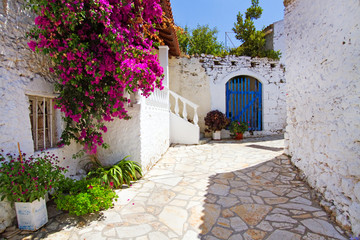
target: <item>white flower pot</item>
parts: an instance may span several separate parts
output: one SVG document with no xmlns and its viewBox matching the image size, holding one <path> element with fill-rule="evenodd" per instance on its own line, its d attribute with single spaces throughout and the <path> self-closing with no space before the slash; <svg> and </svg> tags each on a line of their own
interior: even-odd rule
<svg viewBox="0 0 360 240">
<path fill-rule="evenodd" d="M 35 231 L 37 230 L 48 222 L 48 218 L 46 204 L 44 197 L 43 199 L 32 201 L 34 202 L 15 202 L 15 207 L 17 216 L 18 226 L 20 230 L 26 230 Z"/>
<path fill-rule="evenodd" d="M 212 133 L 212 139 L 215 140 L 220 140 L 221 138 L 221 131 L 216 131 Z"/>
</svg>

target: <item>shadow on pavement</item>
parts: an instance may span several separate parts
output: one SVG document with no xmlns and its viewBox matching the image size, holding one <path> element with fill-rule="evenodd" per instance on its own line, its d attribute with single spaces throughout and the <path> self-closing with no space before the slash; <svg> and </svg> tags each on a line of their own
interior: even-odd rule
<svg viewBox="0 0 360 240">
<path fill-rule="evenodd" d="M 203 222 L 200 227 L 201 231 L 199 238 L 207 240 L 220 239 L 240 240 L 245 239 L 269 239 L 273 240 L 288 239 L 345 239 L 341 229 L 331 222 L 326 212 L 323 211 L 315 197 L 314 193 L 307 184 L 300 180 L 297 170 L 292 166 L 288 157 L 284 155 L 280 155 L 271 160 L 251 167 L 230 172 L 220 173 L 210 176 L 203 213 Z M 269 148 L 265 150 L 280 151 L 280 148 Z M 248 147 L 259 147 L 253 145 Z"/>
</svg>

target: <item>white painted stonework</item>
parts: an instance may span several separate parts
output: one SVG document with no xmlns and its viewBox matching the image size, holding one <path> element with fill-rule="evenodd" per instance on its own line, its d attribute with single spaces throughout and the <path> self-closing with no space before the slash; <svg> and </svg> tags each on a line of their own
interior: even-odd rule
<svg viewBox="0 0 360 240">
<path fill-rule="evenodd" d="M 255 132 L 254 135 L 266 135 L 278 133 L 282 133 L 285 128 L 286 120 L 285 91 L 285 86 L 284 67 L 277 60 L 260 59 L 256 58 L 228 56 L 223 58 L 203 55 L 199 57 L 171 59 L 170 66 L 172 79 L 170 83 L 170 89 L 184 96 L 185 95 L 196 104 L 200 105 L 199 116 L 200 128 L 202 132 L 205 130 L 204 119 L 208 111 L 217 109 L 225 113 L 226 107 L 225 84 L 233 77 L 243 75 L 254 77 L 263 84 L 263 131 Z M 226 136 L 225 132 L 222 137 Z"/>
<path fill-rule="evenodd" d="M 48 70 L 49 66 L 49 62 L 45 57 L 35 54 L 28 48 L 25 36 L 33 22 L 34 17 L 24 10 L 23 1 L 12 0 L 0 2 L 0 100 L 0 148 L 7 152 L 18 153 L 17 144 L 19 141 L 22 151 L 29 155 L 34 154 L 34 146 L 31 129 L 29 105 L 28 95 L 45 96 L 55 96 L 52 81 L 54 80 Z M 78 169 L 78 161 L 72 160 L 72 155 L 81 149 L 78 145 L 73 144 L 66 147 L 49 149 L 50 154 L 56 154 L 60 160 L 60 165 L 64 167 L 71 166 L 68 175 L 75 174 Z M 8 202 L 0 202 L 0 232 L 10 225 L 14 215 L 14 211 Z M 61 131 L 62 125 L 61 121 L 57 123 L 57 131 Z"/>
<path fill-rule="evenodd" d="M 56 78 L 49 73 L 50 62 L 46 57 L 32 52 L 27 45 L 26 33 L 34 23 L 34 17 L 24 10 L 23 0 L 7 0 L 0 3 L 0 112 L 0 148 L 6 152 L 17 153 L 17 142 L 20 142 L 21 150 L 29 155 L 34 154 L 34 144 L 32 136 L 28 95 L 55 97 L 53 83 Z M 110 146 L 109 150 L 100 149 L 97 156 L 104 165 L 114 164 L 127 155 L 131 155 L 130 159 L 140 163 L 145 174 L 169 147 L 169 96 L 167 90 L 161 92 L 156 90 L 154 94 L 148 98 L 138 97 L 135 104 L 126 108 L 132 117 L 130 121 L 116 120 L 108 124 L 108 132 L 104 135 L 104 139 Z M 49 149 L 49 153 L 59 156 L 61 167 L 70 166 L 67 175 L 74 175 L 90 160 L 87 155 L 80 159 L 72 159 L 73 155 L 83 148 L 80 145 L 73 143 L 69 146 Z M 0 233 L 11 224 L 15 214 L 13 209 L 8 202 L 0 202 Z M 56 129 L 59 137 L 64 127 L 59 111 L 56 110 L 57 121 Z M 162 63 L 167 68 L 167 47 L 161 47 L 159 52 Z M 168 84 L 168 73 L 164 84 Z"/>
<path fill-rule="evenodd" d="M 167 100 L 167 107 L 156 107 L 148 103 L 142 104 L 141 120 L 140 124 L 141 134 L 141 164 L 143 172 L 146 174 L 168 149 L 170 144 L 170 116 L 168 104 L 168 97 Z"/>
<path fill-rule="evenodd" d="M 106 124 L 108 131 L 103 135 L 104 141 L 110 145 L 108 149 L 98 148 L 97 156 L 101 163 L 105 165 L 110 166 L 117 163 L 125 157 L 130 156 L 127 160 L 132 160 L 140 163 L 140 151 L 141 147 L 140 138 L 140 104 L 136 104 L 132 107 L 127 108 L 128 113 L 132 118 L 128 120 L 123 120 L 117 119 L 110 123 Z"/>
<path fill-rule="evenodd" d="M 293 163 L 303 171 L 310 185 L 323 194 L 324 199 L 323 204 L 331 203 L 330 207 L 336 215 L 336 219 L 340 224 L 351 227 L 353 232 L 357 237 L 360 233 L 360 67 L 360 5 L 358 0 L 339 1 L 335 0 L 320 1 L 306 0 L 289 1 L 285 11 L 285 33 L 287 37 L 286 60 L 287 98 L 287 124 L 286 133 L 287 153 L 291 155 Z"/>
<path fill-rule="evenodd" d="M 198 58 L 190 58 L 184 57 L 178 58 L 172 57 L 169 62 L 170 76 L 170 89 L 176 93 L 200 106 L 197 111 L 199 118 L 199 123 L 198 123 L 201 132 L 204 132 L 206 128 L 204 118 L 211 109 L 210 84 L 207 75 Z M 174 109 L 175 103 L 174 99 L 170 97 L 171 108 Z M 179 108 L 179 112 L 182 113 L 182 105 L 180 104 Z M 193 116 L 192 115 L 191 109 L 188 109 L 189 115 Z"/>
<path fill-rule="evenodd" d="M 108 131 L 104 136 L 104 141 L 110 145 L 108 149 L 99 148 L 97 155 L 98 159 L 105 165 L 109 166 L 117 163 L 125 157 L 128 156 L 127 160 L 132 160 L 138 162 L 141 166 L 145 175 L 167 150 L 170 144 L 169 129 L 169 123 L 170 123 L 168 107 L 168 101 L 165 102 L 166 94 L 164 94 L 163 105 L 159 106 L 155 101 L 151 101 L 153 96 L 146 99 L 142 96 L 139 104 L 135 104 L 131 107 L 127 107 L 128 114 L 132 117 L 130 120 L 119 120 L 119 119 L 107 124 Z"/>
</svg>

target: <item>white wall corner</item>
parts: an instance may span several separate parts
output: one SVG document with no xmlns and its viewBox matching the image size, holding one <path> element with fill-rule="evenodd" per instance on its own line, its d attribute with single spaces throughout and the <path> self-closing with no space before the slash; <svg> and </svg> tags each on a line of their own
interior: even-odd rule
<svg viewBox="0 0 360 240">
<path fill-rule="evenodd" d="M 159 46 L 159 59 L 160 65 L 163 69 L 164 71 L 164 75 L 163 86 L 169 88 L 169 61 L 168 63 L 169 56 L 168 58 L 169 47 L 167 46 Z"/>
</svg>

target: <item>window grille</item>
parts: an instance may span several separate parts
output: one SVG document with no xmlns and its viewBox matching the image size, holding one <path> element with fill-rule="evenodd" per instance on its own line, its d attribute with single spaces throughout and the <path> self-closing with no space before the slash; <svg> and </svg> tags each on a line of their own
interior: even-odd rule
<svg viewBox="0 0 360 240">
<path fill-rule="evenodd" d="M 32 135 L 34 143 L 34 150 L 36 151 L 49 148 L 54 147 L 56 143 L 55 115 L 53 105 L 53 99 L 48 97 L 29 96 L 29 100 L 30 104 L 29 108 L 30 112 L 30 119 L 31 123 Z"/>
</svg>

